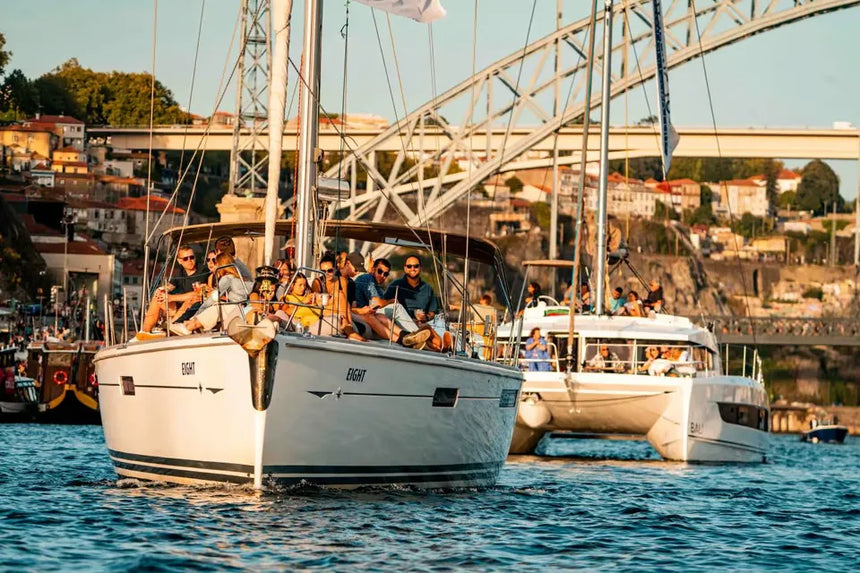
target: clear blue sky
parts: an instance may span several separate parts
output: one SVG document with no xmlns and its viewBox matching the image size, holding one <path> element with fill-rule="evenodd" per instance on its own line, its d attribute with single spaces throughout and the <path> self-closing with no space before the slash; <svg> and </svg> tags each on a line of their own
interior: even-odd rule
<svg viewBox="0 0 860 573">
<path fill-rule="evenodd" d="M 856 59 L 860 51 L 860 6 L 775 29 L 711 53 L 705 58 L 719 126 L 830 127 L 834 121 L 848 121 L 860 126 L 860 77 Z M 9 69 L 20 68 L 33 79 L 75 56 L 83 66 L 99 71 L 150 71 L 152 52 L 153 0 L 124 1 L 108 0 L 29 0 L 4 3 L 0 28 L 13 55 Z M 173 91 L 181 105 L 188 106 L 201 0 L 163 0 L 159 3 L 156 76 Z M 351 3 L 348 110 L 394 118 L 369 7 Z M 206 116 L 212 112 L 240 0 L 206 0 L 199 65 L 190 110 Z M 449 16 L 433 25 L 437 90 L 438 94 L 469 76 L 471 71 L 472 33 L 474 2 L 465 0 L 442 0 Z M 477 69 L 523 47 L 532 2 L 525 0 L 484 0 L 478 4 Z M 408 108 L 415 108 L 433 97 L 427 27 L 407 20 L 391 18 Z M 693 61 L 670 72 L 674 124 L 681 126 L 709 125 L 711 120 L 700 61 Z M 328 0 L 324 18 L 323 107 L 340 112 L 343 43 L 338 34 L 344 22 L 344 0 Z M 538 0 L 531 41 L 554 29 L 555 0 Z M 857 195 L 857 161 L 835 161 L 830 163 L 840 176 L 842 195 L 850 199 Z M 565 22 L 586 17 L 587 2 L 564 0 Z M 297 59 L 302 18 L 301 2 L 296 0 L 292 55 Z M 631 120 L 648 115 L 639 98 L 631 98 Z M 385 16 L 377 14 L 385 47 L 390 52 Z M 235 87 L 229 87 L 222 109 L 233 111 Z M 624 123 L 617 104 L 613 112 L 613 124 Z"/>
</svg>

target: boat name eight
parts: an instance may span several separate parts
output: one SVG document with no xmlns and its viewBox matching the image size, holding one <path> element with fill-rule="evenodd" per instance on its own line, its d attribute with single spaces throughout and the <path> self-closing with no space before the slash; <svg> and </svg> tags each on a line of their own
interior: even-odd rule
<svg viewBox="0 0 860 573">
<path fill-rule="evenodd" d="M 353 368 L 349 368 L 346 373 L 346 381 L 364 382 L 365 377 L 366 373 L 366 369 Z"/>
</svg>

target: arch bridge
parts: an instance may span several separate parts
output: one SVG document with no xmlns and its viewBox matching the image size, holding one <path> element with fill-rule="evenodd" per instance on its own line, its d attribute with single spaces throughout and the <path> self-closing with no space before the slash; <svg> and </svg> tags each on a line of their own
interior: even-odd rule
<svg viewBox="0 0 860 573">
<path fill-rule="evenodd" d="M 589 20 L 583 18 L 494 63 L 406 116 L 372 139 L 355 147 L 343 161 L 328 170 L 325 176 L 350 179 L 350 197 L 338 205 L 348 210 L 348 219 L 404 221 L 414 226 L 434 219 L 467 194 L 478 183 L 516 161 L 583 117 Z M 860 4 L 860 0 L 671 0 L 663 10 L 668 67 L 676 67 L 712 51 L 760 33 L 805 19 Z M 654 77 L 656 70 L 650 0 L 631 0 L 614 6 L 611 96 L 615 96 Z M 377 164 L 376 151 L 392 147 L 392 140 L 398 141 L 391 171 L 384 175 Z M 470 161 L 468 176 L 448 173 L 453 161 L 460 159 Z M 522 125 L 539 125 L 520 137 L 510 137 L 511 131 Z M 595 53 L 595 78 L 602 72 L 603 54 Z M 436 166 L 442 177 L 424 177 L 425 167 Z M 431 151 L 423 151 L 423 140 L 436 139 Z M 360 173 L 366 173 L 366 187 L 360 190 L 357 183 Z M 592 97 L 592 106 L 600 106 L 599 90 Z M 496 137 L 477 137 L 492 132 Z M 596 28 L 600 34 L 601 14 Z M 579 160 L 576 153 L 568 161 Z"/>
</svg>

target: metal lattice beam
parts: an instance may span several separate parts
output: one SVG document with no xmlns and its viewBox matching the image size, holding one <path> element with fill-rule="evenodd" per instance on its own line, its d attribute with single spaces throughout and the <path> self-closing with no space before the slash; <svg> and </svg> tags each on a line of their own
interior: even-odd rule
<svg viewBox="0 0 860 573">
<path fill-rule="evenodd" d="M 249 196 L 265 194 L 267 185 L 268 90 L 270 71 L 270 0 L 242 0 L 242 29 L 238 67 L 236 113 L 233 129 L 233 144 L 231 149 L 229 193 Z M 250 137 L 239 137 L 245 133 Z"/>
<path fill-rule="evenodd" d="M 583 19 L 539 40 L 488 67 L 408 115 L 367 144 L 356 149 L 339 164 L 329 169 L 325 176 L 351 177 L 352 187 L 350 198 L 338 206 L 349 210 L 348 219 L 403 220 L 414 226 L 432 220 L 462 198 L 473 186 L 513 162 L 521 161 L 530 149 L 583 116 L 588 20 Z M 674 0 L 663 10 L 668 67 L 678 66 L 702 55 L 759 33 L 814 16 L 858 5 L 860 0 Z M 615 5 L 612 83 L 611 93 L 613 97 L 654 77 L 655 72 L 651 0 L 631 0 Z M 383 175 L 376 167 L 376 148 L 393 138 L 402 142 L 391 172 Z M 520 138 L 506 138 L 507 126 L 536 125 L 530 135 Z M 470 174 L 447 174 L 455 158 L 468 159 L 471 164 Z M 423 142 L 432 138 L 445 140 L 436 150 L 424 152 Z M 358 190 L 356 173 L 359 168 L 367 173 L 367 188 Z M 431 166 L 447 176 L 423 179 L 424 168 Z M 595 74 L 601 74 L 603 59 L 599 53 L 595 59 Z M 556 45 L 561 45 L 558 71 L 554 59 Z M 592 95 L 593 106 L 600 106 L 600 93 Z M 554 92 L 562 93 L 565 101 L 555 102 Z M 445 117 L 460 119 L 459 123 L 450 123 Z"/>
</svg>

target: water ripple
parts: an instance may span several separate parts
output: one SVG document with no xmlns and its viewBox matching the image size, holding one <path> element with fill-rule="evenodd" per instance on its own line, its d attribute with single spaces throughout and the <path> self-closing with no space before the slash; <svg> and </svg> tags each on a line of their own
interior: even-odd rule
<svg viewBox="0 0 860 573">
<path fill-rule="evenodd" d="M 554 458 L 511 457 L 496 488 L 458 492 L 426 492 L 404 487 L 337 492 L 309 486 L 269 487 L 263 495 L 245 486 L 199 487 L 153 484 L 131 479 L 115 479 L 99 428 L 0 425 L 0 524 L 3 570 L 112 570 L 173 571 L 180 569 L 215 571 L 257 569 L 366 569 L 447 571 L 468 568 L 496 570 L 525 566 L 536 569 L 655 570 L 853 570 L 860 550 L 860 489 L 856 475 L 860 450 L 853 437 L 846 446 L 808 445 L 788 437 L 774 437 L 770 463 L 761 465 L 697 466 L 659 461 L 647 445 L 640 442 L 554 440 L 547 448 Z"/>
</svg>

